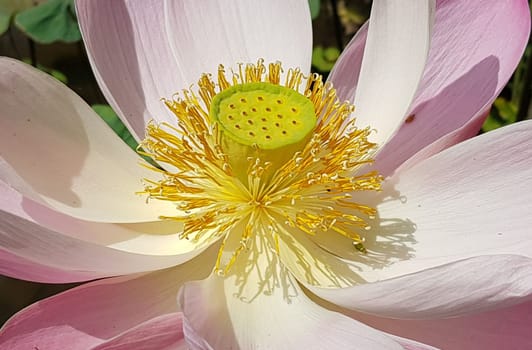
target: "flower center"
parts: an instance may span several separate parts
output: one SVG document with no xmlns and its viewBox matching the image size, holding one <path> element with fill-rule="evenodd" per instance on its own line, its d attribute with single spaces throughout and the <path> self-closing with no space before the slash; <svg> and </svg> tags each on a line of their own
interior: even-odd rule
<svg viewBox="0 0 532 350">
<path fill-rule="evenodd" d="M 261 83 L 250 83 L 233 86 L 221 92 L 214 97 L 210 110 L 210 114 L 213 121 L 218 123 L 224 135 L 241 144 L 249 146 L 256 146 L 261 149 L 272 150 L 299 143 L 307 137 L 316 125 L 316 118 L 313 105 L 306 97 L 291 89 L 283 86 L 260 82 Z"/>
<path fill-rule="evenodd" d="M 280 63 L 272 63 L 267 68 L 260 59 L 257 64 L 240 65 L 237 73 L 228 80 L 223 65 L 219 67 L 216 83 L 205 73 L 198 82 L 198 94 L 186 89 L 173 100 L 165 100 L 166 105 L 176 116 L 176 124 L 149 124 L 142 144 L 143 154 L 151 157 L 166 169 L 152 168 L 163 175 L 163 180 L 146 180 L 145 193 L 151 198 L 175 202 L 177 215 L 163 218 L 185 223 L 181 237 L 203 245 L 222 241 L 215 270 L 227 273 L 242 251 L 265 252 L 265 248 L 278 255 L 291 254 L 309 277 L 318 272 L 333 281 L 339 280 L 333 270 L 312 268 L 316 265 L 314 255 L 297 241 L 339 234 L 348 239 L 356 250 L 365 253 L 363 234 L 374 217 L 375 209 L 356 202 L 353 195 L 358 191 L 380 190 L 381 177 L 376 172 L 363 172 L 363 166 L 372 161 L 371 156 L 375 145 L 367 140 L 370 130 L 356 128 L 350 116 L 354 107 L 348 103 L 340 103 L 332 86 L 316 74 L 306 77 L 297 69 L 289 69 L 282 84 Z"/>
<path fill-rule="evenodd" d="M 273 171 L 290 159 L 296 151 L 300 151 L 309 140 L 316 125 L 316 117 L 313 105 L 310 100 L 293 89 L 268 82 L 251 82 L 232 86 L 215 95 L 210 106 L 210 119 L 218 125 L 220 134 L 220 144 L 223 150 L 228 156 L 228 161 L 233 170 L 234 176 L 239 179 L 243 184 L 248 185 L 247 171 L 250 158 L 258 158 L 269 167 L 268 173 L 271 177 Z"/>
</svg>

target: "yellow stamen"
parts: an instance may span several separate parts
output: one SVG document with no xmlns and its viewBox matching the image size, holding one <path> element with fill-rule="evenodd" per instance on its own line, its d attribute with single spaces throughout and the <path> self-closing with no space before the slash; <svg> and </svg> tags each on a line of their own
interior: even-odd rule
<svg viewBox="0 0 532 350">
<path fill-rule="evenodd" d="M 165 176 L 161 181 L 146 180 L 145 193 L 151 198 L 175 202 L 180 212 L 173 217 L 163 217 L 184 223 L 183 239 L 215 241 L 221 239 L 222 243 L 215 269 L 226 274 L 242 251 L 249 248 L 248 242 L 257 234 L 269 235 L 270 248 L 278 253 L 284 236 L 295 229 L 310 236 L 318 234 L 339 234 L 352 240 L 354 249 L 365 253 L 363 233 L 368 227 L 368 223 L 376 214 L 375 209 L 352 201 L 354 192 L 380 190 L 381 177 L 375 172 L 360 173 L 362 167 L 372 161 L 371 156 L 375 145 L 368 141 L 369 129 L 357 129 L 351 116 L 354 108 L 350 103 L 340 103 L 330 83 L 323 83 L 321 75 L 313 74 L 306 78 L 299 69 L 289 69 L 281 85 L 281 63 L 270 63 L 268 69 L 260 59 L 256 64 L 239 65 L 237 72 L 228 77 L 223 66 L 219 65 L 216 83 L 206 73 L 199 79 L 197 93 L 186 89 L 172 100 L 163 100 L 176 117 L 175 125 L 150 123 L 147 128 L 147 137 L 141 144 L 143 153 L 163 165 L 169 165 L 166 170 L 151 168 Z M 275 139 L 265 137 L 273 133 L 261 133 L 255 123 L 262 119 L 260 114 L 244 119 L 249 124 L 245 134 L 232 129 L 231 142 L 227 142 L 227 129 L 239 124 L 230 118 L 231 98 L 266 98 L 264 106 L 269 106 L 277 94 L 287 94 L 288 89 L 298 99 L 303 99 L 301 106 L 308 102 L 312 109 L 312 125 L 298 117 L 294 122 L 306 125 L 298 138 L 282 143 L 278 134 Z M 241 235 L 237 247 L 227 248 L 232 235 Z M 297 145 L 288 152 L 284 148 L 288 143 Z M 229 249 L 232 255 L 224 262 L 223 255 Z M 307 273 L 311 274 L 311 266 L 303 261 Z M 264 121 L 263 126 L 268 128 L 273 121 Z M 235 142 L 247 149 L 233 147 Z M 240 106 L 239 113 L 249 111 Z M 262 142 L 253 142 L 258 137 Z"/>
</svg>

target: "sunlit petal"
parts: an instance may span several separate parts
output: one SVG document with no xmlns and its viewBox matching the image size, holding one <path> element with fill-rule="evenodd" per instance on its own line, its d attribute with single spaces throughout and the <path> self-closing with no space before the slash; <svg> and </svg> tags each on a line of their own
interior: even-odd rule
<svg viewBox="0 0 532 350">
<path fill-rule="evenodd" d="M 356 344 L 362 349 L 404 349 L 401 345 L 385 334 L 376 331 L 358 322 L 319 306 L 307 297 L 297 283 L 284 267 L 278 262 L 276 256 L 264 253 L 257 256 L 241 257 L 242 259 L 228 277 L 222 278 L 214 274 L 205 280 L 187 283 L 180 292 L 180 303 L 183 310 L 185 336 L 192 349 L 248 349 L 267 345 L 273 349 L 344 349 Z"/>
<path fill-rule="evenodd" d="M 368 251 L 377 251 L 380 245 L 387 246 L 383 252 L 403 251 L 401 255 L 389 255 L 389 259 L 375 269 L 370 260 L 365 268 L 361 263 L 360 276 L 370 282 L 382 281 L 375 284 L 362 285 L 351 290 L 315 291 L 322 297 L 345 306 L 396 317 L 412 317 L 451 316 L 523 300 L 531 294 L 532 259 L 532 243 L 529 237 L 532 221 L 529 212 L 532 194 L 522 189 L 532 186 L 531 141 L 532 122 L 522 122 L 486 134 L 453 147 L 392 177 L 383 193 L 391 196 L 377 207 L 382 220 L 391 219 L 414 224 L 414 230 L 406 240 L 399 226 L 392 227 L 395 231 L 384 234 L 384 227 L 374 229 L 375 240 L 366 244 Z M 404 239 L 393 239 L 394 234 Z M 459 298 L 461 303 L 451 302 Z"/>
<path fill-rule="evenodd" d="M 85 102 L 65 86 L 50 76 L 16 60 L 0 57 L 0 100 L 1 108 L 0 146 L 2 157 L 0 164 L 0 179 L 15 188 L 26 196 L 66 214 L 86 220 L 113 222 L 132 222 L 155 221 L 164 213 L 176 212 L 173 205 L 163 202 L 146 203 L 146 197 L 136 194 L 143 189 L 141 180 L 152 173 L 141 165 L 141 159 L 123 142 L 113 132 L 92 110 Z"/>
</svg>

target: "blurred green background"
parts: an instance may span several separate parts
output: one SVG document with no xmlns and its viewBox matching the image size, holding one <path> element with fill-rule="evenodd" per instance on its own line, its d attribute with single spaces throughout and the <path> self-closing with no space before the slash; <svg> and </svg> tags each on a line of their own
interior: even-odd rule
<svg viewBox="0 0 532 350">
<path fill-rule="evenodd" d="M 67 85 L 87 101 L 126 143 L 135 148 L 136 142 L 106 102 L 95 81 L 84 50 L 75 14 L 73 0 L 0 0 L 0 55 L 12 57 L 28 63 L 50 74 Z M 313 22 L 314 38 L 314 49 L 312 57 L 313 70 L 327 76 L 343 48 L 358 29 L 368 18 L 372 0 L 309 0 Z M 532 74 L 531 46 L 529 42 L 526 52 L 513 77 L 496 101 L 484 126 L 482 132 L 488 131 L 514 122 L 532 118 L 531 98 Z M 75 285 L 50 285 L 17 280 L 0 276 L 0 325 L 14 313 L 33 302 L 57 293 Z"/>
</svg>

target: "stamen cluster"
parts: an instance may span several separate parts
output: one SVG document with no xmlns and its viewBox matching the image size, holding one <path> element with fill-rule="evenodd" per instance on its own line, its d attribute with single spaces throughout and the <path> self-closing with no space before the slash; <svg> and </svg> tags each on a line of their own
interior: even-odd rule
<svg viewBox="0 0 532 350">
<path fill-rule="evenodd" d="M 330 83 L 323 83 L 321 75 L 315 74 L 305 77 L 299 69 L 289 69 L 282 85 L 299 92 L 312 102 L 318 121 L 308 142 L 282 163 L 274 162 L 257 147 L 247 159 L 248 168 L 238 169 L 231 161 L 232 154 L 223 148 L 220 128 L 209 114 L 212 101 L 217 94 L 235 85 L 262 82 L 281 85 L 281 63 L 271 63 L 268 67 L 260 60 L 255 64 L 239 65 L 238 70 L 228 77 L 223 66 L 219 65 L 216 83 L 208 73 L 199 78 L 197 91 L 185 90 L 164 102 L 177 118 L 174 126 L 166 123 L 148 125 L 146 138 L 141 145 L 144 154 L 152 158 L 165 168 L 150 167 L 164 176 L 160 181 L 146 180 L 145 192 L 150 198 L 175 202 L 177 208 L 175 217 L 162 217 L 184 223 L 182 238 L 205 243 L 221 240 L 221 247 L 215 268 L 223 273 L 229 270 L 243 250 L 249 249 L 254 235 L 261 235 L 270 248 L 278 253 L 283 242 L 296 239 L 295 235 L 327 235 L 337 233 L 351 239 L 356 249 L 364 253 L 362 232 L 369 227 L 367 221 L 375 216 L 375 209 L 355 202 L 353 198 L 355 191 L 380 190 L 381 177 L 375 172 L 361 173 L 363 166 L 370 162 L 375 145 L 367 140 L 370 129 L 357 129 L 351 116 L 354 107 L 347 102 L 340 103 Z M 224 262 L 222 258 L 227 252 L 231 258 Z M 235 240 L 235 235 L 239 237 L 236 245 L 227 243 Z"/>
</svg>

